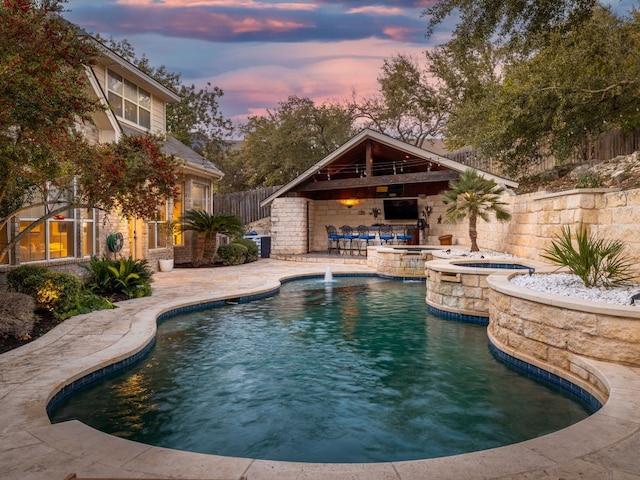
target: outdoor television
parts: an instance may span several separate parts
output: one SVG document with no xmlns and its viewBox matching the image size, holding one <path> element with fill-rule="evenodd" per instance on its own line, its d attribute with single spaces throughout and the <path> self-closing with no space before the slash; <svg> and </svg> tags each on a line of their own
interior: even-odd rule
<svg viewBox="0 0 640 480">
<path fill-rule="evenodd" d="M 416 220 L 419 218 L 418 207 L 418 203 L 417 199 L 384 199 L 384 212 L 385 220 Z"/>
</svg>

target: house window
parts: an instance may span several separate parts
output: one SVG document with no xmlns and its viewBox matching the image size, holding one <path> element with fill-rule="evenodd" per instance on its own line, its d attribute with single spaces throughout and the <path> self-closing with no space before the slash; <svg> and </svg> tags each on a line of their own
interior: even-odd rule
<svg viewBox="0 0 640 480">
<path fill-rule="evenodd" d="M 183 204 L 184 206 L 183 197 L 183 190 L 182 186 L 178 186 L 178 193 L 176 198 L 173 203 L 173 207 L 172 218 L 176 220 L 180 220 L 184 215 Z M 183 245 L 183 238 L 182 229 L 178 227 L 177 232 L 174 236 L 174 245 Z"/>
<path fill-rule="evenodd" d="M 119 117 L 132 122 L 145 128 L 150 129 L 151 125 L 151 97 L 150 93 L 119 75 L 109 70 L 108 72 L 107 91 L 108 100 L 114 113 Z"/>
<path fill-rule="evenodd" d="M 167 211 L 168 207 L 166 203 L 158 208 L 157 214 L 154 220 L 147 222 L 148 232 L 147 239 L 148 237 L 148 248 L 153 249 L 164 248 L 166 245 L 165 237 L 162 233 L 162 226 L 167 220 Z"/>
<path fill-rule="evenodd" d="M 90 256 L 94 254 L 96 250 L 95 245 L 96 238 L 94 217 L 95 211 L 92 209 L 87 209 L 82 211 L 83 212 L 82 225 L 82 252 L 83 256 Z"/>
<path fill-rule="evenodd" d="M 61 212 L 37 225 L 20 240 L 20 263 L 25 262 L 74 257 L 78 254 L 81 246 L 82 255 L 88 256 L 95 253 L 95 244 L 94 209 L 82 210 L 68 209 Z M 45 215 L 46 211 L 43 205 L 28 208 L 20 217 L 19 228 L 21 233 Z M 70 192 L 57 192 L 51 189 L 49 198 L 58 202 L 48 208 L 56 209 L 64 206 Z M 77 245 L 79 239 L 81 239 L 81 245 Z"/>
<path fill-rule="evenodd" d="M 208 212 L 210 211 L 209 206 L 209 187 L 205 185 L 194 183 L 192 192 L 193 206 L 193 210 L 200 210 Z"/>
</svg>

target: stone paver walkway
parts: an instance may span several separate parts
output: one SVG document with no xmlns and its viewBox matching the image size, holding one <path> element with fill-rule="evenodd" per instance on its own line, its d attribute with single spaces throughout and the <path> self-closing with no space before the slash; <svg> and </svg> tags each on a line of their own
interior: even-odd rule
<svg viewBox="0 0 640 480">
<path fill-rule="evenodd" d="M 419 461 L 372 464 L 305 464 L 233 458 L 176 451 L 137 443 L 106 435 L 76 421 L 51 425 L 45 411 L 49 399 L 65 385 L 99 368 L 129 357 L 148 343 L 155 333 L 155 318 L 162 313 L 180 306 L 268 291 L 278 286 L 280 279 L 325 272 L 328 263 L 288 262 L 264 258 L 256 263 L 235 267 L 174 271 L 155 275 L 154 296 L 124 303 L 120 308 L 71 318 L 43 337 L 19 349 L 0 355 L 0 480 L 61 480 L 74 471 L 79 477 L 227 479 L 270 480 L 360 479 L 364 480 L 471 479 L 524 479 L 640 480 L 640 369 L 584 359 L 610 388 L 610 398 L 601 410 L 584 421 L 555 433 L 510 446 L 458 456 Z M 333 273 L 372 271 L 363 265 L 332 264 Z"/>
</svg>

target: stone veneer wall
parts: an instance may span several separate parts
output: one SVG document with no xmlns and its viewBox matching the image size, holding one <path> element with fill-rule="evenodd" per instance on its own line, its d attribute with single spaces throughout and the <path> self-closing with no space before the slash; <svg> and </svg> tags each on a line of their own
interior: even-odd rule
<svg viewBox="0 0 640 480">
<path fill-rule="evenodd" d="M 288 254 L 302 254 L 308 252 L 307 241 L 308 217 L 310 206 L 313 202 L 307 199 L 299 197 L 284 197 L 274 200 L 271 207 L 271 218 L 272 222 L 271 231 L 272 240 L 271 249 L 271 255 Z"/>
<path fill-rule="evenodd" d="M 628 307 L 576 300 L 566 297 L 544 294 L 510 284 L 507 275 L 493 275 L 487 279 L 490 288 L 489 303 L 490 322 L 487 330 L 490 338 L 498 343 L 499 348 L 514 356 L 528 356 L 535 363 L 550 365 L 560 370 L 561 377 L 576 376 L 592 384 L 597 383 L 586 370 L 579 366 L 579 361 L 575 356 L 581 356 L 609 362 L 640 366 L 640 308 L 632 306 Z"/>
<path fill-rule="evenodd" d="M 398 278 L 424 278 L 425 273 L 424 269 L 424 265 L 426 261 L 433 259 L 432 253 L 426 250 L 422 251 L 409 251 L 400 247 L 394 248 L 381 246 L 383 247 L 368 247 L 367 266 L 374 268 L 379 275 Z"/>
<path fill-rule="evenodd" d="M 539 260 L 544 249 L 550 246 L 550 242 L 566 225 L 571 226 L 574 232 L 580 221 L 590 228 L 590 232 L 606 239 L 624 241 L 627 246 L 627 255 L 640 261 L 640 189 L 621 191 L 610 189 L 582 189 L 552 194 L 531 194 L 505 198 L 511 209 L 513 216 L 511 222 L 504 224 L 479 222 L 478 229 L 480 247 L 508 252 L 517 256 Z"/>
<path fill-rule="evenodd" d="M 555 236 L 561 232 L 563 226 L 569 225 L 574 228 L 581 222 L 589 226 L 591 232 L 607 239 L 623 240 L 627 245 L 628 255 L 640 261 L 640 189 L 621 191 L 613 189 L 581 189 L 557 193 L 537 193 L 522 195 L 503 195 L 502 200 L 508 204 L 508 208 L 512 213 L 512 220 L 506 223 L 478 221 L 478 242 L 481 249 L 489 249 L 506 252 L 524 258 L 541 260 L 541 254 Z M 408 222 L 385 222 L 383 214 L 376 218 L 370 213 L 374 207 L 382 209 L 384 199 L 367 199 L 349 209 L 335 200 L 327 201 L 309 201 L 309 212 L 313 218 L 310 229 L 310 251 L 324 251 L 327 247 L 325 225 L 331 224 L 337 227 L 347 224 L 355 227 L 360 224 L 387 223 L 403 224 Z M 445 208 L 438 195 L 419 199 L 420 212 L 428 203 L 434 209 L 429 218 L 430 229 L 420 243 L 425 244 L 438 244 L 438 235 L 453 234 L 454 245 L 469 246 L 467 219 L 457 224 L 447 224 L 444 220 Z M 295 209 L 297 203 L 305 199 L 284 198 L 274 201 L 274 207 L 279 218 L 274 220 L 274 225 L 281 220 L 296 223 L 292 218 L 295 212 L 285 212 L 289 204 Z M 299 250 L 300 239 L 296 237 L 276 239 L 277 233 L 272 231 L 273 239 L 284 254 Z M 304 221 L 307 212 L 299 210 L 302 215 L 297 222 Z"/>
<path fill-rule="evenodd" d="M 515 263 L 537 269 L 545 265 L 537 261 L 507 260 L 485 260 L 470 258 L 463 260 L 459 259 L 438 259 L 430 261 L 425 264 L 425 270 L 427 286 L 426 301 L 428 305 L 437 309 L 466 316 L 481 317 L 489 317 L 490 290 L 487 281 L 488 276 L 497 272 L 504 272 L 508 269 L 490 268 L 491 263 Z M 476 264 L 485 263 L 488 267 L 467 267 L 463 265 L 457 265 L 461 262 L 470 262 Z"/>
</svg>

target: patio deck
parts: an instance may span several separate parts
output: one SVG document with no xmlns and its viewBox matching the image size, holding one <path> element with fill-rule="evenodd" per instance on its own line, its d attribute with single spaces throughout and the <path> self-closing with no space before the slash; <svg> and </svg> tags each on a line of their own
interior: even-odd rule
<svg viewBox="0 0 640 480">
<path fill-rule="evenodd" d="M 99 368 L 129 357 L 154 338 L 157 315 L 181 306 L 269 291 L 277 287 L 280 279 L 313 274 L 322 275 L 330 265 L 334 273 L 374 273 L 364 265 L 326 261 L 295 262 L 261 258 L 258 262 L 241 266 L 210 269 L 180 269 L 155 275 L 154 296 L 127 302 L 115 310 L 97 312 L 71 318 L 46 335 L 23 347 L 0 355 L 0 477 L 4 480 L 62 480 L 72 472 L 83 478 L 162 478 L 280 480 L 360 479 L 365 480 L 470 479 L 593 479 L 640 480 L 640 369 L 584 359 L 610 387 L 610 397 L 602 409 L 584 421 L 549 435 L 505 447 L 456 456 L 417 461 L 370 464 L 314 464 L 279 462 L 207 455 L 171 450 L 133 442 L 104 434 L 76 421 L 51 425 L 45 411 L 48 401 L 63 386 Z"/>
</svg>

